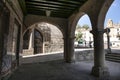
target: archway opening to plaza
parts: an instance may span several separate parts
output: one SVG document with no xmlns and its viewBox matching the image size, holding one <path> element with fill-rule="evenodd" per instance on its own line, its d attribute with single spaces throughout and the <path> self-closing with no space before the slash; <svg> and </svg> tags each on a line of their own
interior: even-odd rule
<svg viewBox="0 0 120 80">
<path fill-rule="evenodd" d="M 117 11 L 120 11 L 120 4 L 119 6 L 120 2 L 119 0 L 114 0 L 114 1 L 108 11 L 106 15 L 104 26 L 104 27 L 106 31 L 104 34 L 104 39 L 105 49 L 109 50 L 107 51 L 110 52 L 114 52 L 112 53 L 116 52 L 115 53 L 120 51 L 118 51 L 120 48 L 120 15 L 118 14 L 119 12 Z"/>
<path fill-rule="evenodd" d="M 79 20 L 76 27 L 75 34 L 75 46 L 74 44 L 75 48 L 92 48 L 93 46 L 93 36 L 90 32 L 92 29 L 90 20 L 88 15 L 86 14 L 84 14 Z"/>
<path fill-rule="evenodd" d="M 63 35 L 60 29 L 54 25 L 53 25 L 49 23 L 43 22 L 39 22 L 41 23 L 37 23 L 31 26 L 24 32 L 23 39 L 23 55 L 27 55 L 40 54 L 47 54 L 58 53 L 62 53 L 64 48 L 63 37 Z"/>
<path fill-rule="evenodd" d="M 88 15 L 86 14 L 84 14 L 79 20 L 76 27 L 75 34 L 74 49 L 75 53 L 75 57 L 76 61 L 80 61 L 93 60 L 93 56 L 94 58 L 93 53 L 94 42 L 93 39 L 93 34 L 89 32 L 92 30 L 91 23 L 91 22 Z"/>
</svg>

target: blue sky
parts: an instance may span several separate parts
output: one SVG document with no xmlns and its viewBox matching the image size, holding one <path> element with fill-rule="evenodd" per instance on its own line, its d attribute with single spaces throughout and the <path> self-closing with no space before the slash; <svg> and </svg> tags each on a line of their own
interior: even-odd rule
<svg viewBox="0 0 120 80">
<path fill-rule="evenodd" d="M 120 0 L 114 0 L 114 1 L 108 11 L 106 15 L 105 24 L 104 24 L 105 26 L 108 19 L 112 19 L 113 21 L 113 23 L 120 23 Z M 90 26 L 91 26 L 91 23 L 88 16 L 87 15 L 83 15 L 85 16 L 82 16 L 78 22 L 78 24 L 82 26 L 82 25 L 87 24 Z"/>
</svg>

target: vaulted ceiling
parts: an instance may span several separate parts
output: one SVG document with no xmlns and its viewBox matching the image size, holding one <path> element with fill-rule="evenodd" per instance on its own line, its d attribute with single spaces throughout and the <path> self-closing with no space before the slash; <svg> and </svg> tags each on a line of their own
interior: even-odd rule
<svg viewBox="0 0 120 80">
<path fill-rule="evenodd" d="M 23 11 L 23 12 L 25 15 L 30 14 L 38 15 L 42 16 L 46 16 L 46 12 L 49 13 L 50 11 L 50 17 L 56 17 L 67 18 L 73 13 L 79 9 L 87 0 L 18 0 Z"/>
</svg>

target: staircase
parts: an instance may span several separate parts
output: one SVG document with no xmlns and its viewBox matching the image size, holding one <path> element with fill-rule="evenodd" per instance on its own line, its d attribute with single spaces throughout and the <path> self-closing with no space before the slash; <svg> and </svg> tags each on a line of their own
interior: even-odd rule
<svg viewBox="0 0 120 80">
<path fill-rule="evenodd" d="M 115 62 L 119 62 L 120 64 L 120 53 L 109 53 L 105 55 L 106 60 Z"/>
</svg>

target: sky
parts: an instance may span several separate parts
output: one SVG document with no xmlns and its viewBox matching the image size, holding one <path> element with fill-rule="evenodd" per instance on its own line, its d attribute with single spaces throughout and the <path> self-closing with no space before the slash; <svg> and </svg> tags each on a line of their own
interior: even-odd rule
<svg viewBox="0 0 120 80">
<path fill-rule="evenodd" d="M 108 19 L 112 19 L 113 21 L 113 23 L 120 23 L 120 0 L 114 0 L 114 1 L 108 11 L 106 15 L 104 26 L 106 26 L 106 23 Z M 91 23 L 88 16 L 87 15 L 83 15 L 85 16 L 82 16 L 78 22 L 79 25 L 83 26 L 84 24 L 88 24 L 91 28 Z"/>
</svg>

